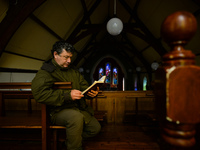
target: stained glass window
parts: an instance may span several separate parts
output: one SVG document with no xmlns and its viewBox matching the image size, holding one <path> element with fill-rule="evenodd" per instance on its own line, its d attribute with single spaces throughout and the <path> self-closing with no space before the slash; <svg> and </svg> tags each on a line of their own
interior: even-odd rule
<svg viewBox="0 0 200 150">
<path fill-rule="evenodd" d="M 104 82 L 108 83 L 111 83 L 111 67 L 110 63 L 106 63 L 106 81 Z"/>
<path fill-rule="evenodd" d="M 137 91 L 137 77 L 135 77 L 134 90 Z"/>
<path fill-rule="evenodd" d="M 113 85 L 117 85 L 118 83 L 118 69 L 117 68 L 113 68 Z"/>
<path fill-rule="evenodd" d="M 147 78 L 145 76 L 143 79 L 143 91 L 146 91 L 147 82 Z"/>
<path fill-rule="evenodd" d="M 99 80 L 104 74 L 104 69 L 103 68 L 99 68 Z"/>
</svg>

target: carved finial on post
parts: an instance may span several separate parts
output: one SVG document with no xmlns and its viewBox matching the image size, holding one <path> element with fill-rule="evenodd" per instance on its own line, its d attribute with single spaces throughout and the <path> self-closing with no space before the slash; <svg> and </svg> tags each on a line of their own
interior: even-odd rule
<svg viewBox="0 0 200 150">
<path fill-rule="evenodd" d="M 171 51 L 163 56 L 163 65 L 158 70 L 156 74 L 155 87 L 156 103 L 156 107 L 159 115 L 159 119 L 161 126 L 161 135 L 166 143 L 170 146 L 168 147 L 161 147 L 161 149 L 173 150 L 177 150 L 185 148 L 191 149 L 195 144 L 195 125 L 200 122 L 200 105 L 199 101 L 200 93 L 199 91 L 200 87 L 200 67 L 194 66 L 195 62 L 195 55 L 189 50 L 185 50 L 184 47 L 191 39 L 194 35 L 197 29 L 197 22 L 195 18 L 191 13 L 183 11 L 179 11 L 174 13 L 166 18 L 162 25 L 161 30 L 161 34 L 166 43 L 171 47 Z"/>
<path fill-rule="evenodd" d="M 191 13 L 183 11 L 179 11 L 181 12 L 176 12 L 167 17 L 164 21 L 161 27 L 161 34 L 165 41 L 167 43 L 170 45 L 184 45 L 188 43 L 192 38 L 196 32 L 197 28 L 197 22 L 195 18 Z"/>
<path fill-rule="evenodd" d="M 185 59 L 183 60 L 189 59 L 194 65 L 194 59 L 195 55 L 190 51 L 185 51 L 184 47 L 192 38 L 196 32 L 197 28 L 197 22 L 195 18 L 191 13 L 183 11 L 179 11 L 181 12 L 176 12 L 167 17 L 164 21 L 161 27 L 161 35 L 166 43 L 172 48 L 170 53 L 166 54 L 163 58 L 164 60 L 168 60 Z M 190 64 L 191 64 L 191 62 L 187 62 Z"/>
</svg>

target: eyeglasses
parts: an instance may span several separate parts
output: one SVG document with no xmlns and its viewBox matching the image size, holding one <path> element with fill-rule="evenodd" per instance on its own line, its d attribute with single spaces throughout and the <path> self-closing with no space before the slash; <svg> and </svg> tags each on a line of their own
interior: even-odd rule
<svg viewBox="0 0 200 150">
<path fill-rule="evenodd" d="M 59 55 L 59 56 L 64 58 L 66 61 L 69 57 L 71 60 L 71 57 L 69 56 L 63 56 Z"/>
</svg>

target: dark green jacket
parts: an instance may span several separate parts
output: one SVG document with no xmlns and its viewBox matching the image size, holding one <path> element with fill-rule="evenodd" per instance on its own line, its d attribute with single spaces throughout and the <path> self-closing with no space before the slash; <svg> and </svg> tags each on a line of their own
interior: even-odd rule
<svg viewBox="0 0 200 150">
<path fill-rule="evenodd" d="M 85 90 L 88 86 L 88 83 L 78 71 L 69 66 L 68 68 L 63 68 L 56 63 L 54 59 L 53 59 L 44 63 L 40 70 L 37 73 L 35 77 L 32 81 L 32 92 L 34 97 L 36 101 L 40 103 L 47 104 L 49 111 L 50 109 L 50 115 L 52 116 L 52 120 L 54 123 L 54 118 L 56 114 L 56 112 L 58 112 L 63 109 L 67 108 L 71 108 L 76 109 L 84 114 L 86 123 L 88 120 L 89 122 L 90 116 L 94 113 L 91 107 L 87 106 L 85 101 L 85 97 L 80 100 L 75 100 L 74 102 L 71 98 L 71 89 L 56 89 L 56 90 L 52 88 L 54 82 L 72 82 L 72 89 L 76 89 L 81 91 Z M 83 111 L 87 111 L 88 113 L 86 113 Z"/>
</svg>

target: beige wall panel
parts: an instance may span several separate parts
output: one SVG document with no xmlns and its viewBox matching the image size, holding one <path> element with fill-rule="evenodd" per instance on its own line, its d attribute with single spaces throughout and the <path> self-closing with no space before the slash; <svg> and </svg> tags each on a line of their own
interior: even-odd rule
<svg viewBox="0 0 200 150">
<path fill-rule="evenodd" d="M 43 22 L 61 37 L 64 38 L 69 35 L 79 22 L 82 18 L 83 12 L 82 6 L 80 0 L 75 0 L 71 1 L 61 0 L 60 1 L 54 0 L 48 0 L 40 7 L 34 12 L 34 16 L 35 15 Z"/>
<path fill-rule="evenodd" d="M 3 53 L 0 60 L 0 67 L 6 68 L 10 68 L 25 69 L 35 70 L 39 70 L 41 66 L 43 63 L 43 61 L 40 61 L 27 58 L 11 54 L 5 53 Z"/>
<path fill-rule="evenodd" d="M 107 8 L 109 3 L 107 2 L 109 1 L 105 1 L 105 0 L 101 2 L 100 5 L 99 5 L 91 16 L 90 18 L 92 18 L 90 19 L 94 21 L 91 23 L 97 24 L 101 24 L 103 20 L 104 21 L 106 19 L 105 16 L 107 16 L 109 10 L 105 10 L 105 8 Z M 105 11 L 102 11 L 103 10 Z M 100 12 L 102 13 L 99 13 Z"/>
<path fill-rule="evenodd" d="M 84 48 L 87 44 L 91 37 L 91 35 L 90 35 L 88 36 L 87 36 L 84 38 L 80 40 L 74 45 L 75 49 L 79 51 Z"/>
<path fill-rule="evenodd" d="M 23 73 L 7 72 L 0 72 L 0 82 L 31 82 L 33 78 L 34 78 L 36 73 Z"/>
<path fill-rule="evenodd" d="M 51 52 L 50 51 L 54 42 L 58 40 L 58 39 L 53 36 L 43 28 L 36 23 L 32 20 L 31 19 L 27 19 L 19 28 L 11 39 L 6 48 L 6 51 L 15 52 L 13 53 L 23 54 L 23 55 L 41 59 L 45 59 L 44 60 L 49 56 Z"/>
</svg>

